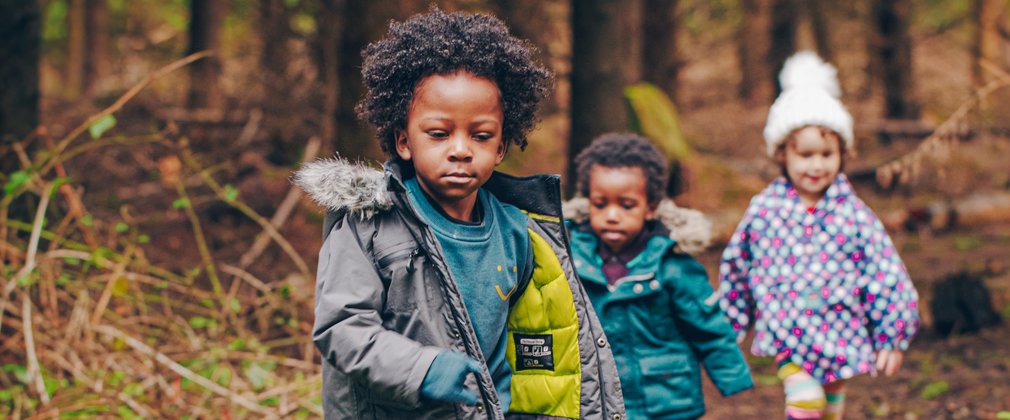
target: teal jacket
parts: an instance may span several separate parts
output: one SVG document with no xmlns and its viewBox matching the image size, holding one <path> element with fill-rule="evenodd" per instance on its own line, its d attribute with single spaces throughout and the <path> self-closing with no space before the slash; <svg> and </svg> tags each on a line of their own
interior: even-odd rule
<svg viewBox="0 0 1010 420">
<path fill-rule="evenodd" d="M 628 263 L 629 273 L 610 288 L 602 271 L 602 261 L 596 252 L 598 240 L 587 223 L 578 223 L 568 220 L 574 264 L 610 341 L 621 381 L 629 419 L 642 418 L 658 419 L 695 418 L 705 413 L 700 366 L 704 366 L 710 378 L 723 395 L 731 395 L 753 387 L 750 371 L 735 340 L 735 335 L 719 305 L 719 295 L 713 291 L 703 266 L 677 246 L 677 241 L 669 237 L 670 230 L 663 226 L 647 226 L 653 233 L 644 251 Z"/>
</svg>

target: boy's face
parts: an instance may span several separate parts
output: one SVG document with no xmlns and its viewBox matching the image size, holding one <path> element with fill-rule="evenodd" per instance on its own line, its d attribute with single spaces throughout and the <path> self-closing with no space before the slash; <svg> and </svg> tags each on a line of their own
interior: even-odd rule
<svg viewBox="0 0 1010 420">
<path fill-rule="evenodd" d="M 457 73 L 431 75 L 419 82 L 407 115 L 407 128 L 397 134 L 396 152 L 404 161 L 412 161 L 419 184 L 449 215 L 462 220 L 469 220 L 476 198 L 476 192 L 490 177 L 494 169 L 504 158 L 506 148 L 502 137 L 503 115 L 497 86 L 493 81 L 462 71 Z"/>
<path fill-rule="evenodd" d="M 808 205 L 815 205 L 820 199 L 839 173 L 841 165 L 841 157 L 840 142 L 838 138 L 830 134 L 825 134 L 821 127 L 809 126 L 795 131 L 785 146 L 784 157 L 785 170 L 802 200 Z"/>
<path fill-rule="evenodd" d="M 589 179 L 590 225 L 602 243 L 615 252 L 620 252 L 634 240 L 643 229 L 646 221 L 655 218 L 655 206 L 648 202 L 646 175 L 641 167 L 609 167 L 595 164 L 591 169 Z"/>
</svg>

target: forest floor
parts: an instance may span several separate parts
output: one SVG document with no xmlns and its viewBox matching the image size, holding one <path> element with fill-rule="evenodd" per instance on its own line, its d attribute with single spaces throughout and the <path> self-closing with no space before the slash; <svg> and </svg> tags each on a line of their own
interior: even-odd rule
<svg viewBox="0 0 1010 420">
<path fill-rule="evenodd" d="M 1010 408 L 1010 322 L 973 334 L 944 338 L 933 332 L 929 307 L 935 282 L 963 270 L 980 274 L 992 292 L 992 306 L 1010 321 L 1010 223 L 1005 221 L 935 230 L 924 227 L 906 231 L 899 222 L 887 226 L 920 294 L 923 328 L 912 344 L 902 369 L 893 377 L 858 377 L 850 382 L 847 400 L 848 418 L 1005 418 Z M 170 141 L 84 152 L 66 167 L 79 186 L 97 225 L 112 238 L 121 218 L 151 241 L 139 247 L 142 259 L 176 273 L 199 272 L 201 253 L 175 189 L 164 177 L 183 137 L 208 171 L 258 214 L 270 218 L 291 188 L 289 178 L 295 165 L 268 161 L 265 141 L 251 141 L 248 147 L 229 143 L 242 135 L 242 124 L 184 123 L 173 129 L 157 111 L 162 104 L 138 102 L 118 114 L 120 134 L 141 136 L 155 128 L 169 133 Z M 763 155 L 761 134 L 768 104 L 749 105 L 736 100 L 732 45 L 727 43 L 711 53 L 701 45 L 683 72 L 684 93 L 678 98 L 684 131 L 706 162 L 717 162 L 720 177 L 702 177 L 687 203 L 714 219 L 718 241 L 698 258 L 707 268 L 713 283 L 717 280 L 719 253 L 750 199 L 777 172 Z M 279 308 L 243 283 L 235 282 L 243 316 L 264 318 L 259 328 L 236 323 L 267 345 L 273 358 L 301 368 L 299 379 L 283 378 L 285 369 L 278 369 L 276 388 L 282 388 L 282 378 L 302 387 L 304 399 L 318 401 L 318 352 L 310 346 L 313 279 L 301 274 L 284 253 L 272 245 L 245 269 L 264 283 L 267 297 L 283 290 L 285 308 Z M 856 191 L 887 223 L 912 208 L 961 199 L 973 193 L 1008 189 L 1010 138 L 985 133 L 957 147 L 943 163 L 927 167 L 917 184 L 883 192 L 870 181 L 856 181 Z M 204 225 L 206 241 L 218 263 L 235 263 L 264 229 L 220 199 L 197 178 L 198 167 L 183 171 L 193 206 Z M 920 43 L 915 52 L 922 94 L 931 101 L 923 120 L 938 125 L 970 92 L 966 78 L 953 78 L 944 69 L 947 62 L 965 62 L 953 46 L 938 38 Z M 749 357 L 757 387 L 740 395 L 724 398 L 706 380 L 707 418 L 782 418 L 783 393 L 770 360 Z M 912 150 L 921 138 L 879 143 L 866 126 L 874 124 L 868 115 L 879 115 L 879 105 L 854 94 L 845 98 L 857 122 L 858 157 L 849 163 L 848 172 L 866 171 Z M 564 171 L 564 151 L 557 139 L 567 134 L 562 117 L 547 116 L 525 153 L 512 152 L 503 169 L 518 174 Z M 313 273 L 320 244 L 321 210 L 304 200 L 278 230 Z M 193 349 L 220 347 L 224 332 L 185 330 Z M 181 336 L 168 336 L 157 344 L 171 357 L 188 353 L 173 350 Z M 152 402 L 164 400 L 164 391 L 149 391 Z M 242 362 L 242 373 L 253 383 L 246 360 Z M 260 395 L 272 395 L 269 388 L 256 388 Z M 199 329 L 193 318 L 180 323 Z M 281 315 L 284 330 L 272 323 Z M 191 404 L 206 404 L 206 399 L 193 398 Z"/>
</svg>

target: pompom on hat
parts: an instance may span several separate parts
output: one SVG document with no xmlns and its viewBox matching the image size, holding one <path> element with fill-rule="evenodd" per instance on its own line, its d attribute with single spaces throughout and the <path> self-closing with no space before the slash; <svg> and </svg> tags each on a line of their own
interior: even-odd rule
<svg viewBox="0 0 1010 420">
<path fill-rule="evenodd" d="M 770 108 L 763 134 L 766 142 L 768 155 L 773 156 L 778 147 L 784 142 L 793 131 L 808 126 L 822 126 L 835 132 L 844 140 L 846 150 L 851 150 L 854 145 L 852 117 L 840 101 L 841 92 L 837 78 L 837 70 L 830 64 L 825 62 L 813 51 L 803 51 L 795 54 L 786 61 L 778 78 L 783 90 Z"/>
</svg>

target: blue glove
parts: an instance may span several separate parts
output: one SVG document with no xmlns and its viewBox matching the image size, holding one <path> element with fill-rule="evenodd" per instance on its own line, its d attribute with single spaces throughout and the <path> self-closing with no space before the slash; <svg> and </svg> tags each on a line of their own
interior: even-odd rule
<svg viewBox="0 0 1010 420">
<path fill-rule="evenodd" d="M 471 373 L 479 374 L 483 368 L 481 364 L 463 353 L 452 351 L 443 351 L 434 358 L 425 377 L 422 382 L 420 390 L 421 395 L 429 399 L 438 400 L 455 403 L 475 404 L 478 400 L 477 393 L 465 385 L 466 376 Z"/>
</svg>

